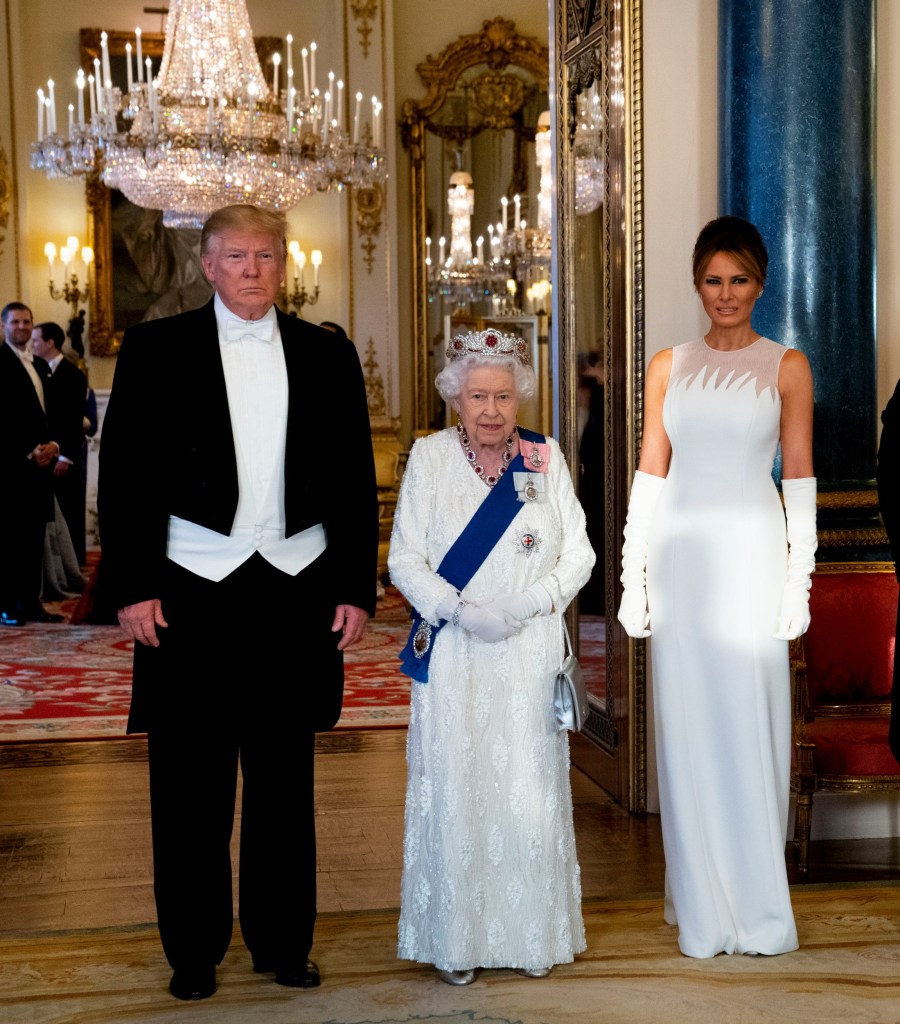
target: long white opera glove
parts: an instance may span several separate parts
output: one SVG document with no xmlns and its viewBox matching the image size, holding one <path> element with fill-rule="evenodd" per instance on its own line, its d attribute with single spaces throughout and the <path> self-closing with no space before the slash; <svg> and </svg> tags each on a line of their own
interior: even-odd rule
<svg viewBox="0 0 900 1024">
<path fill-rule="evenodd" d="M 467 602 L 454 616 L 453 621 L 486 643 L 494 643 L 516 634 L 522 629 L 522 622 L 505 611 Z"/>
<path fill-rule="evenodd" d="M 781 605 L 774 638 L 790 641 L 804 634 L 810 625 L 809 592 L 811 584 L 811 575 L 815 568 L 815 554 L 817 547 L 816 524 L 816 498 L 817 482 L 815 477 L 782 480 L 782 487 L 787 525 L 788 557 L 787 577 L 782 595 Z"/>
<path fill-rule="evenodd" d="M 625 527 L 622 554 L 622 573 L 620 579 L 624 587 L 617 617 L 629 637 L 642 638 L 650 635 L 646 587 L 646 567 L 649 531 L 655 506 L 665 481 L 663 477 L 636 471 L 632 485 Z"/>
<path fill-rule="evenodd" d="M 537 615 L 548 615 L 552 610 L 553 604 L 551 596 L 541 582 L 536 582 L 524 591 L 503 595 L 481 603 L 482 609 L 506 613 L 521 622 Z"/>
</svg>

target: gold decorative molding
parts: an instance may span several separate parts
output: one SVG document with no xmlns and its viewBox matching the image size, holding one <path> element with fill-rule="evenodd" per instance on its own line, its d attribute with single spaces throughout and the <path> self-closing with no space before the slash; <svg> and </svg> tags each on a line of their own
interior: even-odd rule
<svg viewBox="0 0 900 1024">
<path fill-rule="evenodd" d="M 4 232 L 8 228 L 11 204 L 13 195 L 13 182 L 5 149 L 0 146 L 0 227 Z M 2 244 L 6 239 L 5 233 L 0 238 L 0 255 L 3 254 Z"/>
<path fill-rule="evenodd" d="M 363 258 L 369 274 L 373 273 L 376 244 L 375 239 L 382 227 L 382 213 L 384 205 L 384 191 L 381 185 L 377 183 L 370 187 L 356 189 L 354 193 L 356 206 L 356 223 L 361 239 L 361 247 L 364 253 Z"/>
<path fill-rule="evenodd" d="M 819 508 L 836 509 L 877 509 L 879 504 L 877 491 L 873 488 L 869 490 L 847 491 L 820 491 L 817 495 L 817 504 Z"/>
<path fill-rule="evenodd" d="M 886 547 L 889 543 L 887 534 L 883 527 L 872 527 L 870 528 L 848 528 L 826 529 L 819 530 L 817 535 L 819 548 L 850 547 Z"/>
<path fill-rule="evenodd" d="M 383 379 L 379 372 L 379 365 L 376 355 L 374 339 L 370 336 L 366 350 L 366 357 L 363 363 L 365 385 L 367 397 L 368 409 L 370 417 L 383 417 L 387 415 L 385 396 L 385 389 Z"/>
<path fill-rule="evenodd" d="M 377 15 L 379 9 L 378 0 L 350 0 L 350 7 L 353 18 L 357 21 L 357 29 L 360 39 L 360 46 L 364 60 L 368 57 L 372 30 L 372 23 Z"/>
</svg>

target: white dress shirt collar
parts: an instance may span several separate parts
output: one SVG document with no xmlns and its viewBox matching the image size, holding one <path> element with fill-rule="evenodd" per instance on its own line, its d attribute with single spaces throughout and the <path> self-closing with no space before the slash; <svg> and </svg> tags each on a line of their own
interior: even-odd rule
<svg viewBox="0 0 900 1024">
<path fill-rule="evenodd" d="M 254 321 L 244 320 L 229 310 L 216 292 L 214 299 L 214 307 L 220 341 L 238 340 L 245 337 L 252 338 L 263 341 L 273 341 L 275 337 L 275 329 L 277 322 L 275 306 L 271 306 L 264 316 L 258 320 Z"/>
</svg>

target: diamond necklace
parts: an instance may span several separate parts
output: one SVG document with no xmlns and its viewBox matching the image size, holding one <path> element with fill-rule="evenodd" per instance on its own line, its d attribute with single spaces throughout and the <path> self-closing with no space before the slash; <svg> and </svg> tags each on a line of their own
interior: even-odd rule
<svg viewBox="0 0 900 1024">
<path fill-rule="evenodd" d="M 505 472 L 512 459 L 512 452 L 515 431 L 506 438 L 505 449 L 502 455 L 501 463 L 495 475 L 487 475 L 484 466 L 476 463 L 476 455 L 470 446 L 470 440 L 467 432 L 461 421 L 456 425 L 459 439 L 467 460 L 477 474 L 489 487 L 493 487 Z"/>
</svg>

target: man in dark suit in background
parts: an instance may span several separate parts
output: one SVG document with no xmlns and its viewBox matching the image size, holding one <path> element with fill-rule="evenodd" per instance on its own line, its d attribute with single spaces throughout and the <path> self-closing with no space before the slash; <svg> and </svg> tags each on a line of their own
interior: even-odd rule
<svg viewBox="0 0 900 1024">
<path fill-rule="evenodd" d="M 882 413 L 882 432 L 877 455 L 876 475 L 880 512 L 888 536 L 896 571 L 900 580 L 900 381 Z M 895 758 L 900 762 L 900 657 L 895 656 L 892 695 L 892 706 L 889 736 L 890 747 Z M 900 636 L 900 609 L 898 609 L 897 631 Z"/>
<path fill-rule="evenodd" d="M 314 731 L 333 727 L 341 712 L 344 649 L 359 640 L 374 609 L 378 530 L 374 468 L 364 380 L 355 347 L 314 325 L 286 315 L 273 306 L 285 273 L 285 217 L 245 205 L 214 212 L 201 234 L 201 263 L 217 294 L 199 309 L 126 330 L 104 423 L 98 499 L 103 585 L 115 600 L 121 626 L 136 641 L 130 731 L 148 732 L 155 891 L 162 944 L 173 971 L 169 991 L 181 999 L 205 998 L 216 990 L 215 968 L 229 946 L 233 917 L 230 854 L 238 760 L 243 776 L 239 904 L 240 928 L 258 973 L 274 972 L 276 982 L 297 988 L 319 985 L 319 968 L 309 959 L 315 916 L 316 865 L 313 796 Z"/>
<path fill-rule="evenodd" d="M 32 311 L 21 302 L 10 302 L 0 312 L 6 340 L 0 345 L 0 481 L 3 491 L 0 501 L 0 624 L 8 626 L 23 625 L 27 622 L 59 622 L 63 617 L 46 611 L 40 601 L 45 524 L 53 518 L 53 466 L 61 447 L 52 437 L 46 413 L 44 391 L 50 372 L 45 360 L 34 357 L 28 346 L 33 327 Z"/>
<path fill-rule="evenodd" d="M 86 495 L 85 432 L 85 411 L 88 386 L 85 374 L 62 353 L 66 335 L 61 326 L 53 321 L 35 325 L 31 337 L 33 354 L 43 359 L 50 369 L 50 376 L 44 384 L 48 419 L 52 435 L 60 444 L 60 453 L 53 467 L 55 495 L 68 528 L 79 565 L 84 566 L 86 561 L 85 509 Z"/>
</svg>

